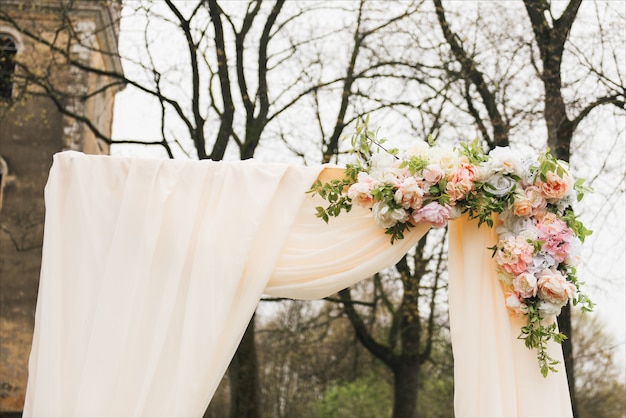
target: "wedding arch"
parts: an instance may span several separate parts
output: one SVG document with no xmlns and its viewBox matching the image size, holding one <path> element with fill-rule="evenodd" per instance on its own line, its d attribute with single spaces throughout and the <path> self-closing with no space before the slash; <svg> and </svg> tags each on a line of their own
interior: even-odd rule
<svg viewBox="0 0 626 418">
<path fill-rule="evenodd" d="M 72 151 L 56 154 L 45 191 L 46 213 L 42 267 L 24 416 L 52 417 L 202 416 L 263 294 L 308 300 L 328 296 L 398 261 L 439 219 L 418 214 L 400 198 L 397 202 L 412 219 L 398 213 L 394 223 L 368 206 L 363 183 L 376 167 L 390 167 L 378 162 L 358 170 L 347 184 L 345 169 L 328 165 L 309 167 L 251 161 L 231 162 L 159 160 L 86 155 Z M 449 309 L 455 373 L 455 412 L 457 416 L 572 416 L 571 406 L 560 346 L 551 339 L 541 343 L 555 373 L 539 373 L 536 354 L 518 337 L 529 316 L 509 315 L 509 311 L 534 305 L 518 294 L 517 305 L 508 300 L 501 280 L 503 263 L 497 263 L 490 249 L 499 250 L 496 228 L 479 227 L 480 217 L 459 213 L 449 221 Z M 315 217 L 317 207 L 327 207 L 328 193 L 343 193 L 355 184 L 351 197 L 365 204 L 350 204 L 349 211 L 324 223 Z M 435 201 L 444 206 L 451 202 L 428 197 L 428 192 L 421 195 L 420 208 Z M 400 167 L 396 161 L 393 169 L 422 173 L 425 165 Z M 306 193 L 315 182 L 317 193 Z M 329 214 L 323 209 L 317 209 L 319 217 Z"/>
</svg>

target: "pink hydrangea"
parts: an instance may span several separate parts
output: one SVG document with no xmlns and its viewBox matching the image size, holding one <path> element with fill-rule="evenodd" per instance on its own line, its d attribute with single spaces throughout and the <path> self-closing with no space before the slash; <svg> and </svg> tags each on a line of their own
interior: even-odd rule
<svg viewBox="0 0 626 418">
<path fill-rule="evenodd" d="M 495 256 L 495 260 L 502 270 L 514 276 L 518 276 L 527 270 L 528 265 L 532 262 L 533 258 L 534 247 L 523 236 L 509 236 L 506 238 L 499 241 Z"/>
<path fill-rule="evenodd" d="M 538 231 L 538 240 L 543 241 L 542 250 L 553 257 L 559 263 L 563 262 L 568 256 L 570 249 L 570 242 L 574 235 L 573 231 L 568 227 L 566 223 L 552 214 L 548 214 L 545 216 L 537 219 L 535 227 Z"/>
</svg>

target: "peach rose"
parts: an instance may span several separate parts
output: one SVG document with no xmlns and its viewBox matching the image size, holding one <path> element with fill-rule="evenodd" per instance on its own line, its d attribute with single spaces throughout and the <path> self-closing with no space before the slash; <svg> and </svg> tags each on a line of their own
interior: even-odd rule
<svg viewBox="0 0 626 418">
<path fill-rule="evenodd" d="M 546 175 L 546 182 L 544 183 L 539 181 L 537 185 L 540 189 L 545 198 L 551 200 L 558 200 L 564 198 L 568 193 L 570 189 L 571 183 L 570 176 L 564 173 L 563 177 L 559 177 L 556 173 L 552 172 L 548 172 Z"/>
<path fill-rule="evenodd" d="M 350 187 L 347 192 L 347 196 L 358 205 L 368 209 L 372 208 L 374 203 L 374 199 L 371 193 L 377 182 L 365 172 L 360 172 L 357 178 L 357 182 Z"/>
<path fill-rule="evenodd" d="M 515 193 L 515 198 L 512 206 L 512 210 L 514 215 L 520 217 L 527 217 L 531 216 L 533 211 L 532 202 L 528 199 L 524 193 L 519 193 Z"/>
<path fill-rule="evenodd" d="M 423 171 L 422 175 L 423 175 L 424 180 L 433 184 L 439 182 L 442 177 L 443 177 L 445 173 L 438 165 L 434 164 L 429 164 Z"/>
<path fill-rule="evenodd" d="M 571 297 L 573 297 L 575 293 L 575 287 L 572 283 L 567 281 L 563 275 L 559 271 L 552 269 L 543 269 L 538 275 L 537 286 L 538 284 L 538 293 L 539 298 L 559 306 L 565 305 Z"/>
<path fill-rule="evenodd" d="M 532 216 L 536 215 L 545 211 L 547 204 L 546 200 L 541 191 L 539 187 L 535 186 L 529 186 L 524 189 L 524 193 L 526 197 L 530 202 L 532 207 Z"/>
</svg>

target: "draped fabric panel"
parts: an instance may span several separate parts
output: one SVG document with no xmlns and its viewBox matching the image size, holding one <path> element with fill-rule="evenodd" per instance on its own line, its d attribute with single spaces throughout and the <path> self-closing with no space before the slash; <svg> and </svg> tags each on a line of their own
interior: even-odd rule
<svg viewBox="0 0 626 418">
<path fill-rule="evenodd" d="M 403 240 L 392 245 L 367 210 L 356 208 L 325 224 L 314 216 L 314 207 L 325 202 L 305 193 L 317 177 L 323 180 L 342 177 L 344 170 L 327 166 L 308 167 L 261 163 L 252 160 L 237 162 L 150 160 L 84 155 L 73 151 L 56 154 L 46 189 L 46 218 L 41 276 L 24 416 L 61 417 L 202 416 L 234 353 L 262 294 L 311 300 L 328 296 L 398 261 L 428 231 L 428 226 L 413 227 Z M 534 355 L 516 339 L 520 324 L 508 317 L 487 247 L 494 243 L 491 229 L 458 219 L 450 225 L 450 317 L 455 366 L 455 407 L 457 416 L 571 416 L 564 370 L 546 379 L 541 378 Z M 563 360 L 558 347 L 551 347 L 553 357 Z"/>
<path fill-rule="evenodd" d="M 571 417 L 572 413 L 569 393 L 561 346 L 553 342 L 548 343 L 548 354 L 560 362 L 557 373 L 550 373 L 546 379 L 540 373 L 535 351 L 526 348 L 523 341 L 517 338 L 524 323 L 524 319 L 509 316 L 504 302 L 504 293 L 496 274 L 496 266 L 489 250 L 498 240 L 495 231 L 485 225 L 479 228 L 476 220 L 470 221 L 465 217 L 449 222 L 449 276 L 448 293 L 451 336 L 454 360 L 455 402 L 455 413 L 457 417 Z"/>
<path fill-rule="evenodd" d="M 324 168 L 240 162 L 148 160 L 85 155 L 74 152 L 56 154 L 46 189 L 46 219 L 41 277 L 24 416 L 68 417 L 201 416 L 227 367 L 264 290 L 275 295 L 308 298 L 325 297 L 397 261 L 420 238 L 417 227 L 402 246 L 393 246 L 365 211 L 356 209 L 326 225 L 314 216 L 314 207 L 322 202 L 305 193 Z"/>
</svg>

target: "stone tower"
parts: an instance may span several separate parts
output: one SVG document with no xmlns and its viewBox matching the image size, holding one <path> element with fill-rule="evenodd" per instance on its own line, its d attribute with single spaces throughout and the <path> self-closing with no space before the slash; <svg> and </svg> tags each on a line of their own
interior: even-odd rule
<svg viewBox="0 0 626 418">
<path fill-rule="evenodd" d="M 95 154 L 109 154 L 109 146 L 104 138 L 110 138 L 115 94 L 124 87 L 113 74 L 123 74 L 117 47 L 118 42 L 121 2 L 102 0 L 2 0 L 0 7 L 0 415 L 9 411 L 22 411 L 27 378 L 27 365 L 34 323 L 34 315 L 40 266 L 44 216 L 43 190 L 54 153 L 69 149 Z"/>
</svg>

